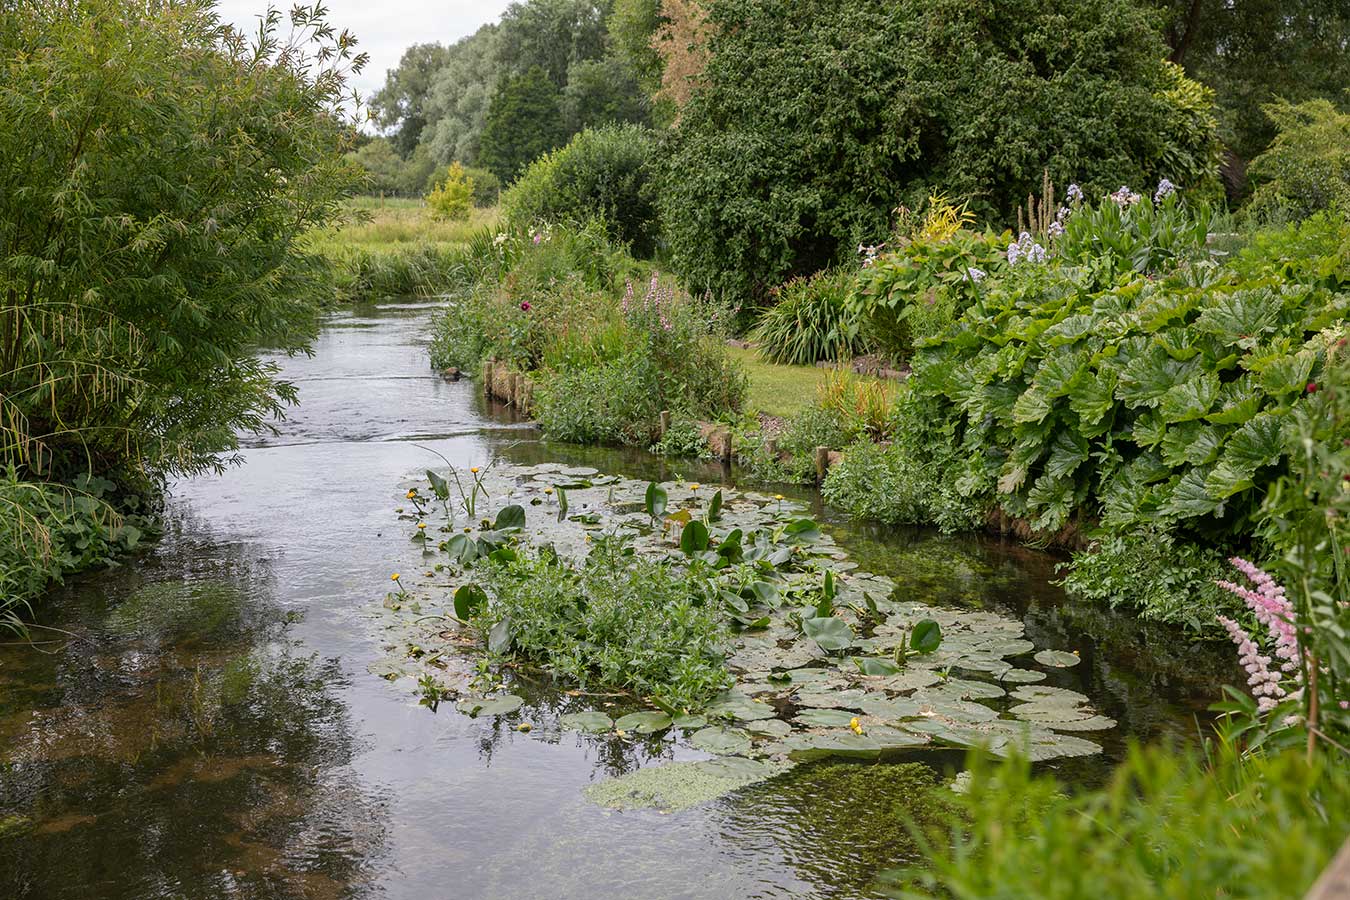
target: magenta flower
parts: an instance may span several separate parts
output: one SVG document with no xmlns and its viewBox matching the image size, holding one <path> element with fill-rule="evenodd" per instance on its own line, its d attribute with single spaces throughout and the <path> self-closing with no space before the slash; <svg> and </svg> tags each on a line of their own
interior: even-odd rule
<svg viewBox="0 0 1350 900">
<path fill-rule="evenodd" d="M 520 305 L 520 309 L 525 312 L 529 312 L 532 308 L 532 305 L 527 301 L 523 301 Z"/>
</svg>

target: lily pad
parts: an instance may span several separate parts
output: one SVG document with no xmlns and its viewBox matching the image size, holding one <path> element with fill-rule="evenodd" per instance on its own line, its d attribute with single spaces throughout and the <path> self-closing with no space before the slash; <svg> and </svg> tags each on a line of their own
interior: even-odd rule
<svg viewBox="0 0 1350 900">
<path fill-rule="evenodd" d="M 1052 667 L 1061 668 L 1074 667 L 1082 661 L 1078 655 L 1070 652 L 1057 650 L 1043 650 L 1036 653 L 1033 658 L 1040 664 Z"/>
<path fill-rule="evenodd" d="M 683 729 L 692 730 L 703 728 L 707 725 L 707 720 L 705 716 L 696 714 L 683 714 L 673 717 L 673 726 Z"/>
<path fill-rule="evenodd" d="M 834 616 L 806 618 L 802 622 L 803 634 L 827 652 L 842 650 L 852 646 L 854 638 L 853 632 L 845 622 Z"/>
<path fill-rule="evenodd" d="M 1011 683 L 1033 683 L 1043 681 L 1047 677 L 1046 673 L 1034 670 L 1015 668 L 1002 673 L 1000 680 Z"/>
<path fill-rule="evenodd" d="M 661 732 L 669 728 L 672 723 L 671 717 L 664 712 L 648 711 L 630 713 L 618 719 L 614 725 L 616 731 L 632 731 L 642 734 L 649 734 Z"/>
<path fill-rule="evenodd" d="M 858 758 L 874 758 L 879 757 L 883 747 L 877 741 L 866 735 L 860 735 L 850 732 L 838 733 L 792 735 L 783 741 L 781 746 L 786 750 L 789 759 L 806 761 L 834 756 Z"/>
<path fill-rule="evenodd" d="M 773 718 L 745 723 L 745 730 L 754 736 L 781 739 L 791 733 L 791 726 L 781 719 Z"/>
<path fill-rule="evenodd" d="M 807 688 L 797 693 L 794 698 L 795 704 L 802 707 L 836 709 L 861 709 L 860 704 L 870 695 L 860 690 L 819 691 Z"/>
<path fill-rule="evenodd" d="M 749 752 L 752 746 L 750 738 L 743 730 L 708 727 L 694 733 L 690 739 L 691 745 L 697 749 L 710 753 L 721 755 L 743 755 Z"/>
<path fill-rule="evenodd" d="M 481 716 L 495 716 L 508 714 L 517 711 L 523 704 L 523 698 L 515 695 L 507 694 L 492 698 L 467 698 L 459 701 L 456 705 L 459 710 L 473 718 Z"/>
<path fill-rule="evenodd" d="M 587 711 L 567 714 L 560 717 L 559 726 L 564 730 L 570 730 L 596 734 L 610 732 L 614 726 L 613 720 L 606 714 L 596 711 Z"/>
<path fill-rule="evenodd" d="M 1118 726 L 1116 720 L 1100 715 L 1093 715 L 1088 718 L 1071 721 L 1049 722 L 1045 723 L 1049 728 L 1055 731 L 1065 731 L 1080 732 L 1109 730 Z"/>
<path fill-rule="evenodd" d="M 795 719 L 798 723 L 808 726 L 834 727 L 847 726 L 856 716 L 851 711 L 829 708 L 809 708 L 800 710 Z"/>
<path fill-rule="evenodd" d="M 1031 685 L 1024 685 L 1013 690 L 1012 696 L 1023 701 L 1034 702 L 1052 701 L 1057 703 L 1075 705 L 1088 703 L 1089 699 L 1086 695 L 1068 689 L 1051 686 Z"/>
</svg>

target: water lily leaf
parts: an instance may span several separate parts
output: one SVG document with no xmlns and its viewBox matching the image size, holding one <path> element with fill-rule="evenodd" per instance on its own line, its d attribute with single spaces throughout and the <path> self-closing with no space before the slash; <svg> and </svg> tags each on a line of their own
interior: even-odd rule
<svg viewBox="0 0 1350 900">
<path fill-rule="evenodd" d="M 853 657 L 852 660 L 861 674 L 868 676 L 887 676 L 899 674 L 902 670 L 893 660 L 882 657 Z"/>
<path fill-rule="evenodd" d="M 1008 712 L 1021 719 L 1042 724 L 1077 721 L 1089 719 L 1095 715 L 1091 710 L 1066 703 L 1056 703 L 1048 702 L 1031 702 L 1015 705 Z"/>
<path fill-rule="evenodd" d="M 511 621 L 509 617 L 504 617 L 495 624 L 489 632 L 488 642 L 489 652 L 496 654 L 504 653 L 510 648 L 512 641 Z"/>
<path fill-rule="evenodd" d="M 930 743 L 930 739 L 928 735 L 885 726 L 869 727 L 866 731 L 866 736 L 876 743 L 882 751 L 905 749 Z"/>
<path fill-rule="evenodd" d="M 736 695 L 715 701 L 707 706 L 705 710 L 708 716 L 717 717 L 733 718 L 743 721 L 752 721 L 776 717 L 774 708 L 765 703 L 758 702 L 744 695 Z"/>
<path fill-rule="evenodd" d="M 526 523 L 526 514 L 524 508 L 516 503 L 505 507 L 498 512 L 493 528 L 499 531 L 524 528 Z"/>
<path fill-rule="evenodd" d="M 1082 661 L 1078 655 L 1067 651 L 1051 650 L 1041 650 L 1034 655 L 1035 661 L 1043 665 L 1060 668 L 1074 667 Z"/>
<path fill-rule="evenodd" d="M 629 714 L 619 718 L 615 723 L 615 729 L 621 731 L 632 731 L 642 734 L 658 733 L 667 729 L 673 724 L 670 716 L 663 712 L 643 711 Z"/>
<path fill-rule="evenodd" d="M 873 695 L 864 699 L 859 705 L 860 710 L 867 715 L 890 721 L 894 721 L 919 715 L 920 709 L 920 703 L 908 698 L 886 698 L 879 695 Z"/>
<path fill-rule="evenodd" d="M 830 708 L 807 708 L 799 711 L 794 720 L 803 725 L 825 727 L 847 727 L 856 716 L 852 711 Z"/>
<path fill-rule="evenodd" d="M 745 723 L 745 730 L 751 734 L 757 736 L 778 739 L 786 737 L 792 730 L 788 723 L 778 718 L 771 718 Z"/>
<path fill-rule="evenodd" d="M 770 582 L 762 581 L 755 581 L 749 586 L 748 590 L 758 602 L 773 608 L 777 606 L 780 596 L 777 587 Z"/>
<path fill-rule="evenodd" d="M 989 682 L 951 678 L 936 686 L 924 690 L 925 697 L 959 700 L 996 699 L 1005 696 L 1006 691 L 997 685 Z"/>
<path fill-rule="evenodd" d="M 507 694 L 492 698 L 468 698 L 460 700 L 456 705 L 459 710 L 473 718 L 481 716 L 495 716 L 508 714 L 517 711 L 523 704 L 523 699 L 517 695 Z"/>
<path fill-rule="evenodd" d="M 560 717 L 559 726 L 564 730 L 571 730 L 597 734 L 609 732 L 614 728 L 614 723 L 610 716 L 598 711 L 586 711 L 566 714 Z"/>
<path fill-rule="evenodd" d="M 937 683 L 942 680 L 940 675 L 928 669 L 911 668 L 897 675 L 886 678 L 882 685 L 886 689 L 899 692 L 904 692 L 926 687 Z"/>
<path fill-rule="evenodd" d="M 720 489 L 714 493 L 709 504 L 707 516 L 709 522 L 716 522 L 721 516 L 721 512 L 723 505 L 723 493 Z"/>
<path fill-rule="evenodd" d="M 814 543 L 820 540 L 822 535 L 817 525 L 812 519 L 800 518 L 789 523 L 783 530 L 784 535 L 790 542 L 799 544 Z"/>
<path fill-rule="evenodd" d="M 1014 668 L 1006 672 L 1001 675 L 1001 680 L 1013 683 L 1032 683 L 1042 681 L 1047 677 L 1045 673 L 1040 671 Z"/>
<path fill-rule="evenodd" d="M 1057 721 L 1043 722 L 1047 727 L 1056 731 L 1070 731 L 1075 732 L 1108 730 L 1117 726 L 1116 720 L 1100 715 L 1093 715 L 1083 719 L 1077 719 L 1070 721 Z"/>
<path fill-rule="evenodd" d="M 673 726 L 683 729 L 692 730 L 701 729 L 707 725 L 707 720 L 705 716 L 701 715 L 684 713 L 674 716 L 672 722 Z"/>
<path fill-rule="evenodd" d="M 802 627 L 804 635 L 814 641 L 824 650 L 828 652 L 842 650 L 852 646 L 854 636 L 852 631 L 846 623 L 835 617 L 817 617 L 803 620 Z"/>
<path fill-rule="evenodd" d="M 668 504 L 668 492 L 658 484 L 654 482 L 648 485 L 645 495 L 645 507 L 649 516 L 654 519 L 660 519 L 664 514 Z"/>
<path fill-rule="evenodd" d="M 460 533 L 452 536 L 446 543 L 446 551 L 452 559 L 466 565 L 474 561 L 479 556 L 479 545 L 471 536 Z"/>
<path fill-rule="evenodd" d="M 457 618 L 467 621 L 488 599 L 485 591 L 478 585 L 474 583 L 468 583 L 457 589 L 453 596 L 453 604 Z"/>
<path fill-rule="evenodd" d="M 721 755 L 742 755 L 750 752 L 752 744 L 748 735 L 740 730 L 715 727 L 708 727 L 695 732 L 690 739 L 691 745 L 697 749 L 710 753 Z"/>
<path fill-rule="evenodd" d="M 942 633 L 939 624 L 931 619 L 925 619 L 916 623 L 910 633 L 909 643 L 910 648 L 920 653 L 931 653 L 937 650 L 942 642 Z"/>
<path fill-rule="evenodd" d="M 882 748 L 880 744 L 868 735 L 860 735 L 850 732 L 841 733 L 792 735 L 783 741 L 783 745 L 787 750 L 789 759 L 806 761 L 834 756 L 857 758 L 875 758 L 880 755 Z"/>
<path fill-rule="evenodd" d="M 445 500 L 449 498 L 449 488 L 447 480 L 432 470 L 428 469 L 426 473 L 428 480 L 432 487 L 433 492 L 438 499 Z"/>
<path fill-rule="evenodd" d="M 796 694 L 794 701 L 799 707 L 851 709 L 861 709 L 860 704 L 871 696 L 875 696 L 861 690 L 824 690 L 819 686 L 811 685 Z"/>
<path fill-rule="evenodd" d="M 684 526 L 681 532 L 680 546 L 683 553 L 687 556 L 692 556 L 707 549 L 709 541 L 709 533 L 705 524 L 698 520 L 693 520 Z"/>
</svg>

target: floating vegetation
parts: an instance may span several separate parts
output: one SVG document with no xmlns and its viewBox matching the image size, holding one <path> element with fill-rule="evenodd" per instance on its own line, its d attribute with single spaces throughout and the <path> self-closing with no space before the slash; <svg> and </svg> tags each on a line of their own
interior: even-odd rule
<svg viewBox="0 0 1350 900">
<path fill-rule="evenodd" d="M 493 466 L 472 474 L 476 493 L 496 511 L 462 527 L 465 503 L 436 523 L 437 504 L 417 504 L 414 540 L 422 547 L 422 582 L 404 576 L 384 606 L 395 614 L 390 631 L 424 671 L 454 672 L 459 710 L 477 716 L 515 713 L 523 701 L 501 691 L 514 674 L 537 668 L 618 698 L 615 712 L 571 711 L 559 717 L 558 727 L 611 740 L 676 740 L 721 759 L 726 765 L 679 762 L 636 772 L 587 792 L 605 805 L 679 808 L 759 779 L 797 762 L 827 757 L 878 759 L 924 747 L 982 747 L 999 756 L 1021 753 L 1037 761 L 1098 753 L 1100 745 L 1077 735 L 1116 727 L 1080 693 L 1038 683 L 1081 660 L 1075 652 L 1034 647 L 1020 621 L 993 612 L 935 607 L 900 596 L 891 579 L 864 571 L 793 502 L 748 492 L 680 483 L 655 484 L 603 475 L 593 468 L 544 464 L 526 467 Z M 656 592 L 650 615 L 669 615 L 673 603 L 689 606 L 674 623 L 635 621 L 633 609 L 615 607 L 620 628 L 598 629 L 594 621 L 614 600 L 594 586 L 596 560 L 614 582 L 638 573 L 636 593 Z M 696 677 L 665 687 L 649 653 L 680 661 L 681 640 L 689 640 Z M 453 476 L 436 476 L 430 495 L 439 497 Z M 641 679 L 626 680 L 629 666 L 647 666 Z M 386 663 L 379 672 L 396 679 L 404 670 Z M 548 617 L 523 631 L 521 617 Z M 539 635 L 558 634 L 556 647 L 541 643 Z M 454 659 L 476 658 L 473 674 Z"/>
<path fill-rule="evenodd" d="M 716 799 L 738 789 L 769 779 L 788 768 L 785 764 L 729 756 L 706 761 L 678 762 L 643 768 L 629 774 L 590 786 L 583 791 L 589 799 L 600 805 L 616 809 L 656 809 L 668 812 L 678 811 Z"/>
</svg>

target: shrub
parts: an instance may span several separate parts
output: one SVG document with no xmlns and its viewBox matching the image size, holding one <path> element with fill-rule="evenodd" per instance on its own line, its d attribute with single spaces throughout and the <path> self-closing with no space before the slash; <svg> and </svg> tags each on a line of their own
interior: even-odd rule
<svg viewBox="0 0 1350 900">
<path fill-rule="evenodd" d="M 1126 602 L 1140 618 L 1184 626 L 1196 632 L 1217 632 L 1217 614 L 1231 614 L 1236 607 L 1232 597 L 1217 586 L 1217 581 L 1230 575 L 1223 549 L 1180 539 L 1163 529 L 1143 527 L 1138 530 L 1100 535 L 1094 540 L 1091 549 L 1074 553 L 1063 583 L 1070 596 L 1104 602 L 1114 607 Z"/>
<path fill-rule="evenodd" d="M 501 181 L 489 169 L 474 167 L 464 169 L 466 177 L 472 185 L 473 205 L 479 208 L 491 207 L 497 204 L 501 191 Z"/>
<path fill-rule="evenodd" d="M 695 581 L 664 563 L 626 553 L 622 541 L 608 536 L 597 541 L 584 563 L 572 564 L 547 551 L 521 553 L 514 561 L 489 568 L 486 586 L 490 598 L 473 619 L 481 634 L 488 634 L 497 623 L 509 619 L 513 654 L 545 663 L 554 673 L 588 686 L 626 689 L 641 696 L 656 696 L 675 708 L 696 707 L 731 684 L 721 649 L 728 636 L 721 611 L 698 592 Z"/>
<path fill-rule="evenodd" d="M 427 203 L 435 218 L 451 220 L 460 220 L 467 219 L 473 206 L 474 186 L 462 166 L 456 161 L 446 168 L 442 177 L 427 197 Z"/>
<path fill-rule="evenodd" d="M 1302 896 L 1335 854 L 1350 826 L 1350 768 L 1340 764 L 1309 765 L 1293 753 L 1245 759 L 1226 747 L 1209 757 L 1168 746 L 1133 750 L 1103 788 L 1069 792 L 1049 774 L 1032 775 L 1030 763 L 978 764 L 949 831 L 926 835 L 928 871 L 914 870 L 891 878 L 893 896 L 1065 900 L 1072 898 L 1134 896 L 1264 898 Z"/>
<path fill-rule="evenodd" d="M 636 125 L 612 125 L 580 132 L 564 147 L 533 162 L 503 197 L 503 209 L 508 221 L 519 228 L 542 222 L 579 223 L 598 218 L 606 223 L 614 240 L 629 244 L 636 255 L 647 256 L 654 250 L 657 233 L 653 191 L 648 178 L 655 145 L 653 132 Z"/>
<path fill-rule="evenodd" d="M 898 201 L 915 208 L 935 188 L 974 198 L 974 212 L 994 222 L 1010 222 L 1017 204 L 1040 185 L 1044 170 L 1058 180 L 1076 176 L 1095 192 L 1167 177 L 1188 187 L 1217 181 L 1218 145 L 1211 95 L 1169 63 L 1151 13 L 1129 0 L 979 2 L 975 0 L 721 0 L 708 4 L 709 59 L 662 163 L 661 213 L 672 265 L 696 291 L 710 289 L 738 300 L 762 297 L 773 284 L 844 261 L 860 243 L 872 243 L 886 233 L 888 212 Z"/>
<path fill-rule="evenodd" d="M 864 351 L 866 345 L 861 336 L 849 299 L 855 288 L 855 276 L 847 270 L 839 269 L 792 280 L 774 290 L 774 304 L 763 312 L 751 335 L 761 356 L 773 363 L 807 365 L 826 360 L 845 360 Z"/>
<path fill-rule="evenodd" d="M 1258 218 L 1299 220 L 1326 209 L 1350 210 L 1350 113 L 1341 112 L 1328 100 L 1313 100 L 1298 105 L 1282 102 L 1265 107 L 1266 114 L 1280 128 L 1273 145 L 1251 162 L 1247 172 L 1257 186 L 1247 209 Z"/>
<path fill-rule="evenodd" d="M 987 290 L 954 326 L 948 340 L 920 348 L 914 359 L 913 391 L 943 405 L 963 454 L 982 463 L 978 478 L 1010 516 L 1030 519 L 1036 529 L 1054 533 L 1076 513 L 1099 518 L 1106 529 L 1127 530 L 1141 525 L 1180 526 L 1211 536 L 1240 534 L 1249 528 L 1264 486 L 1280 471 L 1286 453 L 1280 436 L 1290 410 L 1322 368 L 1328 337 L 1321 330 L 1344 317 L 1350 297 L 1327 286 L 1335 281 L 1281 283 L 1279 278 L 1242 279 L 1234 270 L 1201 265 L 1124 276 L 1103 289 L 1099 275 L 1128 267 L 1098 255 L 1078 266 L 1024 262 Z M 1134 206 L 1148 216 L 1146 200 Z"/>
<path fill-rule="evenodd" d="M 953 232 L 899 238 L 900 248 L 877 257 L 860 275 L 860 289 L 849 297 L 856 324 L 889 358 L 908 359 L 917 343 L 939 336 L 972 304 L 979 293 L 979 282 L 1004 268 L 1002 251 L 1008 239 L 987 233 L 979 234 L 961 228 Z"/>
</svg>

